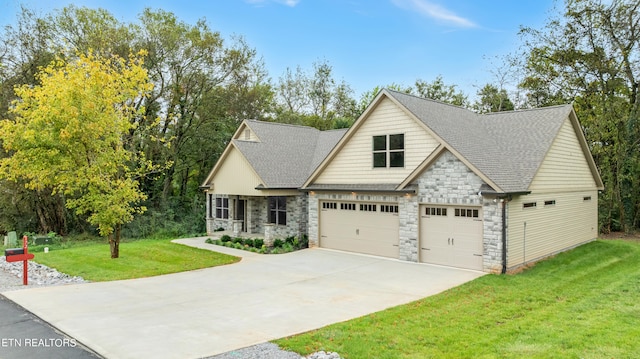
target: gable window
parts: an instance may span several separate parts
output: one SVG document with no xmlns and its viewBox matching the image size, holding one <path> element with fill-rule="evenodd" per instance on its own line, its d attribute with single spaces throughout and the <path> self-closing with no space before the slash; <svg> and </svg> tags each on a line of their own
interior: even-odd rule
<svg viewBox="0 0 640 359">
<path fill-rule="evenodd" d="M 219 197 L 217 198 L 216 199 L 216 207 L 215 205 L 216 218 L 223 219 L 228 219 L 229 217 L 229 202 L 228 198 L 223 198 Z"/>
<path fill-rule="evenodd" d="M 404 167 L 404 134 L 395 134 L 391 135 L 387 135 L 373 136 L 373 168 L 385 168 Z"/>
<path fill-rule="evenodd" d="M 286 213 L 286 197 L 282 196 L 277 196 L 273 197 L 268 197 L 269 218 L 269 222 L 278 225 L 286 225 L 287 214 Z"/>
<path fill-rule="evenodd" d="M 537 206 L 537 202 L 525 202 L 527 203 L 523 203 L 523 207 L 524 209 L 529 208 L 535 208 Z"/>
</svg>

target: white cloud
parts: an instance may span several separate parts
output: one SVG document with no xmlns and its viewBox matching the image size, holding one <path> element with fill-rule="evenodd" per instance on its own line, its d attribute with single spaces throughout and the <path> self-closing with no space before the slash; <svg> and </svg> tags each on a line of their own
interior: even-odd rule
<svg viewBox="0 0 640 359">
<path fill-rule="evenodd" d="M 416 11 L 422 15 L 440 21 L 459 27 L 469 28 L 478 26 L 474 22 L 466 18 L 459 16 L 443 7 L 437 4 L 435 4 L 427 0 L 392 0 L 392 3 L 401 8 L 412 11 Z"/>
</svg>

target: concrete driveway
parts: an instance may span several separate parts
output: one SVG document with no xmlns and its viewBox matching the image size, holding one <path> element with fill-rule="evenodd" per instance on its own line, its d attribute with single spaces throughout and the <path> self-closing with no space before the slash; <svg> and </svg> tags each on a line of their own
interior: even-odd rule
<svg viewBox="0 0 640 359">
<path fill-rule="evenodd" d="M 344 321 L 435 294 L 483 275 L 479 272 L 393 260 L 321 249 L 312 249 L 278 255 L 262 255 L 205 244 L 203 238 L 178 240 L 183 244 L 224 251 L 244 258 L 237 264 L 141 279 L 39 288 L 7 292 L 3 294 L 59 329 L 107 358 L 197 358 L 221 353 L 322 327 L 332 323 Z"/>
</svg>

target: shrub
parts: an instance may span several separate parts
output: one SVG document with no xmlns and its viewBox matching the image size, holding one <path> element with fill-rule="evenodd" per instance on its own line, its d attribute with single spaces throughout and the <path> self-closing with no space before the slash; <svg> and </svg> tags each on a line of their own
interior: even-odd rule
<svg viewBox="0 0 640 359">
<path fill-rule="evenodd" d="M 205 241 L 205 243 L 211 244 L 215 244 L 213 240 L 211 238 L 207 238 Z"/>
<path fill-rule="evenodd" d="M 243 239 L 244 238 L 236 237 L 232 239 L 232 242 L 235 244 L 241 244 L 243 243 Z"/>
<path fill-rule="evenodd" d="M 287 243 L 293 245 L 295 241 L 295 237 L 294 236 L 290 236 L 285 239 L 285 243 Z"/>
<path fill-rule="evenodd" d="M 284 242 L 280 239 L 275 239 L 273 243 L 273 247 L 276 248 L 281 248 L 284 244 Z"/>
<path fill-rule="evenodd" d="M 245 246 L 254 247 L 255 245 L 254 240 L 250 238 L 246 238 L 248 239 L 244 239 L 243 243 Z"/>
<path fill-rule="evenodd" d="M 234 248 L 239 249 L 244 249 L 244 247 L 242 243 L 235 243 L 233 246 Z"/>
<path fill-rule="evenodd" d="M 269 252 L 272 254 L 279 254 L 281 253 L 281 249 L 279 248 L 275 248 L 275 247 Z"/>
<path fill-rule="evenodd" d="M 229 241 L 228 242 L 224 242 L 224 246 L 229 247 L 233 247 L 233 243 Z"/>
<path fill-rule="evenodd" d="M 221 241 L 225 243 L 231 241 L 231 237 L 230 236 L 225 234 L 221 237 Z"/>
<path fill-rule="evenodd" d="M 219 232 L 224 231 L 226 230 L 222 227 L 218 227 L 220 228 L 217 228 L 213 231 L 215 232 Z"/>
<path fill-rule="evenodd" d="M 283 253 L 286 253 L 294 251 L 294 247 L 290 242 L 289 244 L 288 242 L 284 244 L 282 248 Z"/>
<path fill-rule="evenodd" d="M 254 241 L 254 247 L 258 248 L 262 248 L 264 245 L 264 240 L 262 239 L 256 238 Z"/>
</svg>

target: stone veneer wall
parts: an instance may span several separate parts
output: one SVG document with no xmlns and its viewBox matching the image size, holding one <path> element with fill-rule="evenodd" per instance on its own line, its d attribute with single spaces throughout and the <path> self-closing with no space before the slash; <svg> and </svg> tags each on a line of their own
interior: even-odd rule
<svg viewBox="0 0 640 359">
<path fill-rule="evenodd" d="M 500 199 L 484 197 L 479 193 L 484 181 L 447 150 L 417 180 L 418 190 L 418 199 L 420 203 L 482 206 L 483 212 L 483 266 L 485 271 L 496 271 L 496 268 L 501 267 L 502 255 L 502 213 L 500 209 Z M 416 250 L 418 245 L 416 240 Z"/>
</svg>

